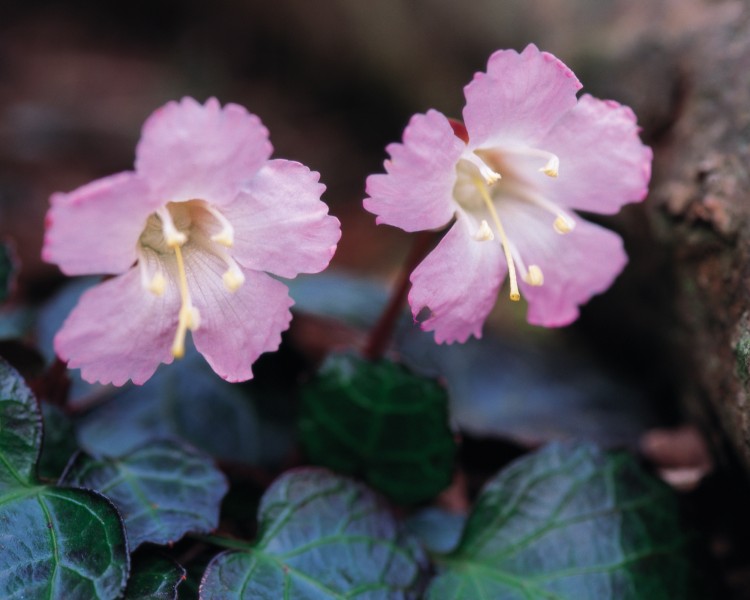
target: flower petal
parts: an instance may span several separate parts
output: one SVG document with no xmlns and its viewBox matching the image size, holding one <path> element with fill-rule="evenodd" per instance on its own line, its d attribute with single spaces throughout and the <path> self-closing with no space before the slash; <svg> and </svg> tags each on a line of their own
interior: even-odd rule
<svg viewBox="0 0 750 600">
<path fill-rule="evenodd" d="M 171 344 L 176 327 L 179 304 L 176 285 L 172 281 L 162 296 L 157 297 L 143 289 L 137 267 L 122 275 L 104 282 L 85 292 L 55 337 L 54 346 L 60 358 L 68 361 L 69 368 L 80 368 L 82 377 L 87 381 L 123 385 L 129 379 L 140 385 L 151 377 L 160 363 L 172 363 Z"/>
<path fill-rule="evenodd" d="M 222 108 L 216 98 L 210 98 L 204 106 L 191 98 L 184 98 L 180 103 L 170 102 L 152 114 L 144 125 L 141 138 L 136 150 L 136 171 L 147 180 L 153 192 L 165 202 L 201 199 L 220 206 L 232 201 L 242 185 L 249 180 L 269 157 L 272 150 L 267 131 L 258 117 L 236 104 L 228 104 Z"/>
<path fill-rule="evenodd" d="M 526 147 L 535 145 L 552 127 L 560 117 L 576 105 L 576 93 L 582 86 L 570 69 L 551 54 L 540 51 L 531 43 L 520 54 L 512 50 L 497 51 L 489 58 L 487 73 L 476 73 L 472 82 L 465 87 L 466 104 L 463 114 L 472 149 L 483 147 Z"/>
<path fill-rule="evenodd" d="M 206 359 L 218 375 L 231 382 L 248 380 L 253 376 L 251 366 L 262 353 L 277 349 L 281 341 L 281 332 L 287 329 L 291 320 L 289 308 L 293 303 L 285 285 L 265 274 L 250 270 L 244 272 L 245 280 L 236 292 L 229 292 L 222 283 L 222 275 L 227 266 L 219 259 L 208 253 L 185 246 L 185 264 L 194 306 L 199 310 L 201 326 L 191 334 L 196 348 Z"/>
<path fill-rule="evenodd" d="M 422 324 L 422 329 L 435 332 L 435 340 L 439 343 L 465 342 L 470 335 L 481 337 L 483 323 L 496 301 L 498 290 L 507 270 L 500 245 L 492 241 L 476 241 L 471 235 L 480 227 L 473 217 L 462 212 L 455 223 L 438 245 L 414 271 L 411 276 L 412 288 L 409 294 L 409 302 L 415 319 L 424 308 L 430 308 L 431 314 Z"/>
<path fill-rule="evenodd" d="M 543 285 L 536 287 L 520 282 L 522 296 L 527 300 L 529 305 L 527 317 L 531 324 L 552 327 L 567 325 L 578 318 L 580 305 L 586 302 L 594 295 L 606 290 L 622 270 L 627 262 L 621 238 L 611 231 L 581 219 L 577 220 L 575 229 L 564 236 L 554 232 L 549 213 L 526 203 L 510 200 L 501 204 L 498 209 L 510 238 L 517 248 L 526 265 L 540 266 L 544 279 Z"/>
<path fill-rule="evenodd" d="M 69 193 L 56 193 L 51 196 L 51 206 L 46 217 L 46 229 L 42 256 L 45 261 L 58 264 L 63 272 L 68 275 L 99 274 L 119 274 L 130 268 L 136 260 L 136 245 L 148 217 L 158 206 L 159 202 L 148 194 L 148 190 L 142 181 L 133 173 L 125 172 L 93 181 Z"/>
<path fill-rule="evenodd" d="M 377 215 L 376 222 L 396 226 L 406 231 L 417 231 L 437 228 L 446 225 L 452 217 L 456 208 L 452 193 L 456 178 L 456 165 L 466 145 L 454 134 L 453 129 L 445 116 L 433 109 L 426 114 L 418 114 L 413 116 L 403 134 L 403 144 L 393 143 L 386 148 L 392 158 L 385 161 L 386 173 L 368 176 L 366 189 L 370 197 L 364 200 L 365 209 Z"/>
<path fill-rule="evenodd" d="M 231 250 L 232 256 L 246 268 L 273 273 L 280 276 L 291 278 L 300 273 L 315 273 L 323 270 L 330 262 L 341 234 L 339 220 L 328 214 L 328 206 L 319 199 L 326 187 L 319 183 L 319 174 L 298 163 L 284 160 L 268 161 L 231 204 L 221 210 L 234 228 L 234 244 Z"/>
<path fill-rule="evenodd" d="M 558 177 L 554 179 L 541 177 L 539 183 L 543 193 L 560 205 L 576 209 L 607 214 L 616 213 L 623 204 L 641 200 L 646 196 L 651 172 L 652 150 L 641 142 L 635 116 L 631 109 L 612 101 L 599 100 L 584 94 L 575 108 L 558 121 L 542 144 L 545 150 L 555 153 L 561 159 Z"/>
</svg>

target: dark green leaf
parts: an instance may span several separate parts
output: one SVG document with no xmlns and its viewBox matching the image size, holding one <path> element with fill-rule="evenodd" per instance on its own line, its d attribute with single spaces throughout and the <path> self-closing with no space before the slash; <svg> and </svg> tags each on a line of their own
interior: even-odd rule
<svg viewBox="0 0 750 600">
<path fill-rule="evenodd" d="M 125 584 L 128 571 L 128 554 L 123 525 L 117 512 L 108 500 L 93 492 L 38 485 L 36 470 L 42 435 L 41 417 L 36 401 L 18 374 L 4 362 L 0 360 L 0 599 L 23 598 L 107 599 L 118 597 Z"/>
<path fill-rule="evenodd" d="M 266 491 L 259 510 L 259 540 L 245 551 L 225 551 L 212 561 L 206 571 L 201 586 L 201 598 L 227 600 L 269 598 L 292 598 L 296 600 L 389 598 L 395 600 L 416 597 L 415 587 L 419 579 L 419 569 L 413 555 L 397 545 L 398 534 L 395 521 L 379 502 L 376 496 L 361 484 L 319 469 L 302 469 L 284 474 Z"/>
<path fill-rule="evenodd" d="M 73 454 L 78 450 L 73 424 L 69 418 L 56 406 L 43 402 L 42 406 L 43 418 L 43 437 L 42 450 L 38 465 L 38 473 L 41 478 L 52 480 L 57 480 L 64 470 Z"/>
<path fill-rule="evenodd" d="M 183 567 L 167 557 L 152 551 L 136 553 L 133 557 L 131 572 L 126 591 L 125 600 L 178 600 L 178 586 L 185 580 L 186 572 Z"/>
<path fill-rule="evenodd" d="M 686 599 L 695 597 L 696 590 L 691 584 L 686 556 L 687 539 L 680 526 L 676 499 L 672 491 L 643 471 L 628 454 L 607 455 L 590 445 L 577 446 L 555 444 L 515 462 L 486 485 L 478 498 L 458 548 L 452 553 L 438 559 L 442 572 L 429 586 L 427 597 L 434 600 L 468 599 L 477 600 L 639 600 Z"/>
<path fill-rule="evenodd" d="M 276 464 L 288 450 L 291 437 L 289 427 L 265 421 L 259 415 L 258 404 L 259 398 L 250 397 L 243 388 L 220 379 L 194 349 L 190 349 L 184 358 L 172 364 L 160 367 L 156 374 L 143 386 L 127 386 L 109 401 L 91 412 L 78 423 L 78 437 L 83 448 L 95 455 L 121 456 L 153 440 L 168 438 L 181 440 L 206 452 L 219 459 L 257 465 Z M 271 401 L 282 402 L 284 398 L 270 398 Z M 217 431 L 217 423 L 222 425 Z"/>
<path fill-rule="evenodd" d="M 35 481 L 35 473 L 42 437 L 42 423 L 38 405 L 36 400 L 18 373 L 0 358 L 0 494 L 18 487 L 27 485 Z"/>
<path fill-rule="evenodd" d="M 119 459 L 95 458 L 80 453 L 64 473 L 61 483 L 72 486 L 93 489 L 107 496 L 117 507 L 124 520 L 131 551 L 144 542 L 163 544 L 174 542 L 188 532 L 204 533 L 214 529 L 218 526 L 219 510 L 222 499 L 227 490 L 227 484 L 223 475 L 204 454 L 171 441 L 153 442 Z"/>
<path fill-rule="evenodd" d="M 128 553 L 121 521 L 109 501 L 92 491 L 47 487 L 25 487 L 0 496 L 0 595 L 4 600 L 27 598 L 45 598 L 107 600 L 118 597 L 125 585 L 128 571 Z"/>
<path fill-rule="evenodd" d="M 10 246 L 6 243 L 0 243 L 0 303 L 5 302 L 11 294 L 15 280 L 17 269 L 17 260 L 15 254 Z"/>
<path fill-rule="evenodd" d="M 316 377 L 304 387 L 299 423 L 302 442 L 311 461 L 343 473 L 357 475 L 398 502 L 411 503 L 428 500 L 449 484 L 452 476 L 455 447 L 453 435 L 448 426 L 447 392 L 437 381 L 416 375 L 403 366 L 384 360 L 372 362 L 350 355 L 334 355 L 328 359 Z"/>
</svg>

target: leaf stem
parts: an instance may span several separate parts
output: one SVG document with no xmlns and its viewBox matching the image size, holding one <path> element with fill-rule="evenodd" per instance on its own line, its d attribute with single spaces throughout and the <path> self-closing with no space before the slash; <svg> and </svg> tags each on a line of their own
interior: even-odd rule
<svg viewBox="0 0 750 600">
<path fill-rule="evenodd" d="M 371 361 L 379 360 L 383 356 L 391 338 L 402 308 L 406 300 L 410 282 L 411 273 L 431 249 L 436 233 L 431 231 L 417 233 L 411 248 L 394 287 L 389 301 L 379 319 L 372 329 L 363 351 L 364 357 Z"/>
</svg>

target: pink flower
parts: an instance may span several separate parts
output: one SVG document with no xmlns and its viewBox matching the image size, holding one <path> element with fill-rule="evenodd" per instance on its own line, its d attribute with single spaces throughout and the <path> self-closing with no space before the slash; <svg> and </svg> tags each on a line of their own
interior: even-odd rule
<svg viewBox="0 0 750 600">
<path fill-rule="evenodd" d="M 487 73 L 478 73 L 465 89 L 464 124 L 452 122 L 435 110 L 413 116 L 404 133 L 402 144 L 390 144 L 386 172 L 368 177 L 365 208 L 378 216 L 376 221 L 411 231 L 439 228 L 456 219 L 439 244 L 412 273 L 409 301 L 415 318 L 426 307 L 431 312 L 421 328 L 435 332 L 436 342 L 466 341 L 470 334 L 480 338 L 482 326 L 495 301 L 500 286 L 508 273 L 511 301 L 527 297 L 529 323 L 558 327 L 577 319 L 580 304 L 608 288 L 627 262 L 619 236 L 577 217 L 576 210 L 612 215 L 625 203 L 642 200 L 647 192 L 652 154 L 640 141 L 635 117 L 630 109 L 615 102 L 575 96 L 582 85 L 561 61 L 530 44 L 521 54 L 511 50 L 495 52 L 489 59 Z"/>
<path fill-rule="evenodd" d="M 291 300 L 286 286 L 266 273 L 289 278 L 322 270 L 328 265 L 340 236 L 340 225 L 320 199 L 323 190 L 318 174 L 295 162 L 269 159 L 272 150 L 267 131 L 258 118 L 236 104 L 221 105 L 213 97 L 203 105 L 190 98 L 172 102 L 157 110 L 146 122 L 136 152 L 135 172 L 125 172 L 99 179 L 69 193 L 52 195 L 42 258 L 57 264 L 66 275 L 103 274 L 117 275 L 86 292 L 55 337 L 55 350 L 71 367 L 80 368 L 85 380 L 122 385 L 129 379 L 138 384 L 145 382 L 161 364 L 183 356 L 186 334 L 191 331 L 194 344 L 218 374 L 231 382 L 252 378 L 251 364 L 264 352 L 278 349 L 281 332 L 289 326 Z"/>
</svg>

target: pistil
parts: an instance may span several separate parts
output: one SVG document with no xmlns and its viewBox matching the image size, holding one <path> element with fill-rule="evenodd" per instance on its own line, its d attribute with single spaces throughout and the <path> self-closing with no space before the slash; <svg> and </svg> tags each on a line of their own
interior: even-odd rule
<svg viewBox="0 0 750 600">
<path fill-rule="evenodd" d="M 187 283 L 187 280 L 183 257 L 180 245 L 176 244 L 173 247 L 175 254 L 178 270 L 178 278 L 181 300 L 181 307 L 178 316 L 178 326 L 171 350 L 172 354 L 175 358 L 183 358 L 185 350 L 185 340 L 187 330 L 197 330 L 200 324 L 200 316 L 198 311 L 192 304 Z"/>
<path fill-rule="evenodd" d="M 487 187 L 481 178 L 474 176 L 474 182 L 492 218 L 498 233 L 508 268 L 508 272 L 510 285 L 510 300 L 515 301 L 520 301 L 520 294 L 518 286 L 515 264 L 511 251 L 509 240 L 489 194 Z"/>
</svg>

